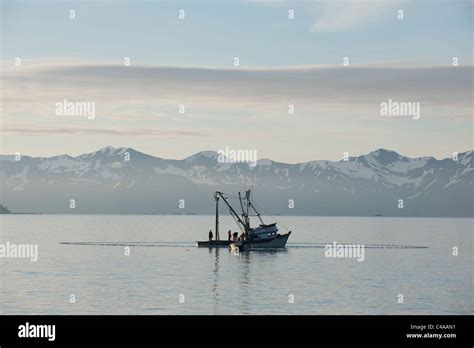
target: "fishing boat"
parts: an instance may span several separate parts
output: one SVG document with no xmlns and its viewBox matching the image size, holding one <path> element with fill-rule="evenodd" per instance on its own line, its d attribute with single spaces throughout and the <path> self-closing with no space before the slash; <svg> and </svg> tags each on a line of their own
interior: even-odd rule
<svg viewBox="0 0 474 348">
<path fill-rule="evenodd" d="M 208 241 L 197 241 L 197 247 L 207 247 L 211 248 L 218 247 L 228 247 L 234 251 L 268 250 L 271 249 L 281 249 L 285 248 L 288 239 L 291 234 L 291 230 L 284 234 L 278 233 L 278 229 L 276 223 L 266 224 L 251 199 L 251 190 L 247 190 L 243 198 L 239 191 L 238 198 L 242 212 L 240 216 L 228 201 L 228 195 L 218 191 L 215 192 L 214 197 L 216 204 L 215 227 L 215 238 Z M 240 238 L 237 233 L 234 233 L 230 240 L 220 240 L 219 235 L 219 202 L 220 198 L 225 203 L 230 210 L 231 217 L 233 217 L 241 232 Z M 256 217 L 258 217 L 260 224 L 255 227 L 251 227 L 250 220 L 250 209 L 254 212 Z"/>
</svg>

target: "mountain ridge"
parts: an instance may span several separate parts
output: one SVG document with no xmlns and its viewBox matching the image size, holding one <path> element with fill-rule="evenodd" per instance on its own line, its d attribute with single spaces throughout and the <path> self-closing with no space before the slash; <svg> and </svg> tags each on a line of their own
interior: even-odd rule
<svg viewBox="0 0 474 348">
<path fill-rule="evenodd" d="M 396 216 L 434 216 L 473 217 L 473 203 L 472 178 L 474 171 L 473 150 L 458 153 L 458 161 L 448 158 L 438 160 L 432 156 L 415 158 L 406 157 L 390 150 L 380 148 L 366 154 L 338 161 L 316 160 L 292 164 L 263 159 L 258 160 L 254 166 L 244 163 L 219 162 L 216 151 L 202 151 L 180 160 L 155 157 L 127 147 L 107 147 L 74 157 L 66 154 L 48 157 L 35 157 L 23 156 L 16 162 L 13 155 L 0 155 L 0 175 L 3 203 L 16 212 L 53 213 L 80 213 L 155 214 L 212 213 L 213 205 L 212 193 L 216 190 L 233 193 L 254 187 L 256 200 L 275 214 L 302 215 L 335 215 L 364 216 L 373 215 Z M 72 211 L 68 204 L 72 198 L 78 203 Z M 178 205 L 179 200 L 185 200 L 184 209 Z M 403 208 L 399 208 L 399 200 L 403 200 Z M 290 199 L 295 203 L 290 209 Z"/>
<path fill-rule="evenodd" d="M 150 155 L 130 147 L 120 147 L 106 146 L 96 151 L 81 154 L 74 156 L 66 153 L 57 155 L 47 156 L 35 156 L 23 155 L 21 156 L 36 159 L 45 159 L 55 157 L 65 157 L 76 158 L 85 157 L 99 153 L 106 153 L 109 151 L 114 150 L 116 155 L 119 151 L 130 151 L 150 157 L 166 160 L 173 160 L 180 161 L 192 158 L 205 153 L 214 153 L 217 157 L 218 151 L 210 150 L 204 150 L 197 152 L 182 159 L 166 158 Z M 413 159 L 420 159 L 422 158 L 439 160 L 450 159 L 449 157 L 445 158 L 437 159 L 433 156 L 411 157 L 403 155 L 393 150 L 389 150 L 384 148 L 377 148 L 377 149 L 365 154 L 361 154 L 357 156 L 349 156 L 349 159 L 352 159 L 373 154 L 384 153 L 394 153 L 402 158 Z M 276 163 L 293 164 L 291 165 L 303 164 L 318 161 L 325 161 L 337 163 L 338 162 L 342 162 L 343 160 L 336 161 L 334 160 L 326 160 L 322 159 L 316 160 L 312 160 L 294 163 L 290 163 L 277 161 L 267 158 L 266 157 L 258 160 L 268 160 Z M 0 159 L 3 159 L 7 157 L 14 159 L 15 155 L 13 154 L 0 154 Z M 474 150 L 467 150 L 458 153 L 458 155 L 474 153 Z"/>
</svg>

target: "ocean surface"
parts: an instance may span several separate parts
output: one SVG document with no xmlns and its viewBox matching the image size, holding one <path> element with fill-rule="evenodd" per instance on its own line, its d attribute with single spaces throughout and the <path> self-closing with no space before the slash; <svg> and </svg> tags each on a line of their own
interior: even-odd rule
<svg viewBox="0 0 474 348">
<path fill-rule="evenodd" d="M 227 249 L 205 249 L 195 247 L 195 240 L 205 240 L 214 220 L 211 216 L 100 215 L 1 215 L 0 220 L 0 243 L 38 244 L 38 262 L 17 258 L 0 258 L 0 314 L 317 314 L 323 315 L 346 314 L 473 314 L 473 219 L 426 218 L 346 217 L 277 217 L 281 234 L 287 231 L 283 226 L 293 230 L 286 250 L 232 253 Z M 365 245 L 364 261 L 359 262 L 354 258 L 326 258 L 324 245 L 334 242 Z M 221 233 L 226 239 L 228 229 L 237 230 L 233 219 L 222 216 Z M 459 255 L 453 257 L 453 247 L 458 247 Z"/>
</svg>

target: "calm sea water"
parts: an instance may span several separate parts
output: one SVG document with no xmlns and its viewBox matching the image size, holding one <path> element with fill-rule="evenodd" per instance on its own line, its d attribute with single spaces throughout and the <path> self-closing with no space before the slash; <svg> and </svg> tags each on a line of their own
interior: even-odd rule
<svg viewBox="0 0 474 348">
<path fill-rule="evenodd" d="M 279 221 L 293 230 L 287 250 L 275 252 L 252 252 L 235 255 L 225 249 L 202 249 L 194 246 L 195 240 L 205 240 L 213 222 L 213 216 L 154 216 L 2 215 L 1 220 L 0 242 L 39 244 L 39 258 L 37 262 L 22 259 L 0 258 L 0 314 L 473 314 L 473 219 L 294 217 L 278 217 Z M 334 242 L 366 244 L 364 262 L 358 262 L 354 259 L 331 259 L 324 256 L 322 244 Z M 221 217 L 222 231 L 236 228 L 232 219 Z M 65 245 L 60 242 L 94 242 L 119 245 Z M 422 249 L 411 248 L 371 247 L 381 245 L 427 246 Z M 126 244 L 132 244 L 129 257 L 124 254 Z M 453 246 L 459 247 L 459 256 L 453 256 Z M 399 294 L 403 294 L 403 304 L 398 303 Z M 76 303 L 69 302 L 72 293 L 75 297 Z"/>
</svg>

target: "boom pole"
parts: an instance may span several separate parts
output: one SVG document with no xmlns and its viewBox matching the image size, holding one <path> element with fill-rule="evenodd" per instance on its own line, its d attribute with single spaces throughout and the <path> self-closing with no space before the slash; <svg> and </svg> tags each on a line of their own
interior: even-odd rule
<svg viewBox="0 0 474 348">
<path fill-rule="evenodd" d="M 220 240 L 219 233 L 219 218 L 218 207 L 219 197 L 216 195 L 215 194 L 216 208 L 215 215 L 216 213 L 215 220 L 215 226 L 216 240 Z"/>
<path fill-rule="evenodd" d="M 260 213 L 256 210 L 256 209 L 254 205 L 250 202 L 249 203 L 249 204 L 255 212 L 262 225 L 264 224 L 263 218 L 262 220 Z"/>
<path fill-rule="evenodd" d="M 250 227 L 245 223 L 242 220 L 233 208 L 227 201 L 221 192 L 217 191 L 216 190 L 216 195 L 220 196 L 229 208 L 231 213 L 244 228 L 246 230 Z"/>
</svg>

